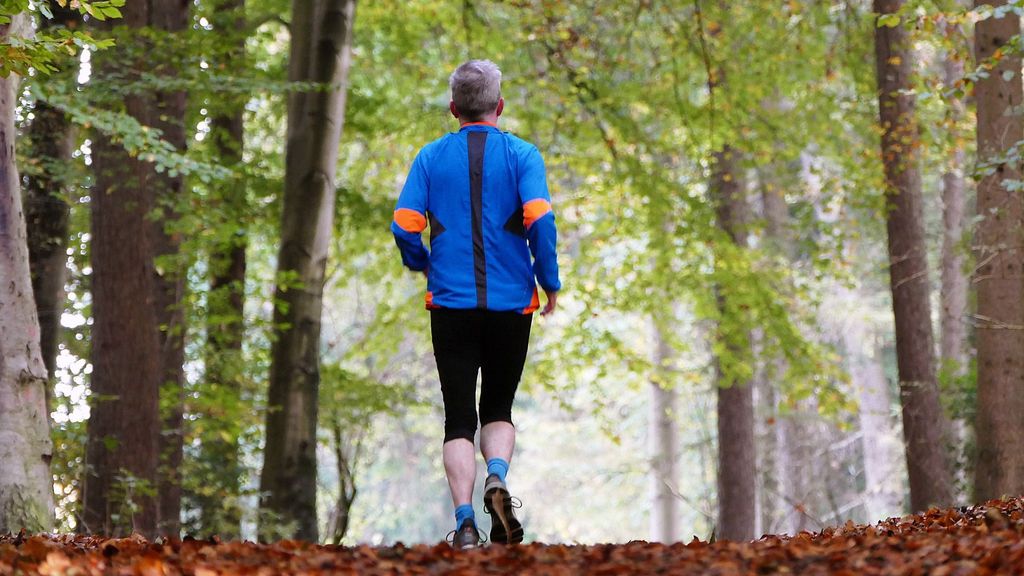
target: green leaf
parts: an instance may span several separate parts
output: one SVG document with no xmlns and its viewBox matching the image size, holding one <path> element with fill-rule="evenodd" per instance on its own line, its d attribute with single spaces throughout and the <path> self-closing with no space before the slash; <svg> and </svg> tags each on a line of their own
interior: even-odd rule
<svg viewBox="0 0 1024 576">
<path fill-rule="evenodd" d="M 892 28 L 898 26 L 900 23 L 900 16 L 897 14 L 887 14 L 883 15 L 880 15 L 877 20 L 877 27 L 885 27 Z"/>
</svg>

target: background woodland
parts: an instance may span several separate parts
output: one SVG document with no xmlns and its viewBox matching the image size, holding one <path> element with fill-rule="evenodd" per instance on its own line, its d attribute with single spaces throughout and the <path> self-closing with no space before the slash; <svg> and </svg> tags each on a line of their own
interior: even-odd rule
<svg viewBox="0 0 1024 576">
<path fill-rule="evenodd" d="M 1024 494 L 1024 286 L 1020 3 L 925 0 L 623 2 L 266 0 L 0 0 L 0 323 L 0 530 L 167 534 L 358 543 L 435 542 L 450 529 L 450 508 L 440 458 L 443 418 L 420 276 L 403 270 L 387 225 L 409 164 L 420 146 L 457 126 L 448 113 L 447 77 L 466 58 L 492 58 L 504 71 L 502 127 L 538 145 L 544 154 L 559 230 L 564 287 L 555 316 L 538 319 L 515 413 L 520 438 L 509 482 L 522 501 L 528 539 L 549 542 L 675 541 L 696 536 L 744 540 Z"/>
</svg>

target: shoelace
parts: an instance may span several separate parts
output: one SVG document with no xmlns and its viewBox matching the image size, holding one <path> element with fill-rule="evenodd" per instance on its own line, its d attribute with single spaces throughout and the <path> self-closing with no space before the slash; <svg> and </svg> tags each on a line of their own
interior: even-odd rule
<svg viewBox="0 0 1024 576">
<path fill-rule="evenodd" d="M 454 541 L 455 537 L 461 528 L 454 530 L 450 531 L 446 536 L 446 541 L 449 545 L 454 546 Z M 483 532 L 478 527 L 474 526 L 474 529 L 476 529 L 478 538 L 478 545 L 486 543 L 488 541 Z"/>
<path fill-rule="evenodd" d="M 513 496 L 509 496 L 509 500 L 510 502 L 511 508 L 516 509 L 522 509 L 523 505 L 522 501 L 518 498 Z M 490 509 L 489 504 L 485 502 L 485 510 L 490 514 Z"/>
</svg>

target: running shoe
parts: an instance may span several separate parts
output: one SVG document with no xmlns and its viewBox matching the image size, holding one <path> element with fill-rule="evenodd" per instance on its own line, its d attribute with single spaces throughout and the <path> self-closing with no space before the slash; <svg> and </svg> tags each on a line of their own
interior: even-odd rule
<svg viewBox="0 0 1024 576">
<path fill-rule="evenodd" d="M 521 524 L 514 514 L 514 510 L 521 507 L 521 502 L 510 495 L 504 482 L 499 479 L 497 475 L 492 474 L 487 477 L 484 488 L 484 510 L 490 515 L 492 523 L 490 535 L 490 540 L 495 543 L 510 544 L 517 544 L 523 541 L 524 532 Z"/>
<path fill-rule="evenodd" d="M 477 528 L 472 522 L 466 521 L 458 530 L 454 530 L 448 534 L 447 540 L 452 547 L 457 550 L 463 550 L 477 548 L 483 541 Z"/>
</svg>

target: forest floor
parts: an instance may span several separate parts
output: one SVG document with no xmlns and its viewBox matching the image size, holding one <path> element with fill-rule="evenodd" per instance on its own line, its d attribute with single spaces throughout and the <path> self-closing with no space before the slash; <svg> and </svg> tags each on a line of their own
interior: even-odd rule
<svg viewBox="0 0 1024 576">
<path fill-rule="evenodd" d="M 0 538 L 0 574 L 89 575 L 118 574 L 138 576 L 193 575 L 354 574 L 365 575 L 388 574 L 577 574 L 600 575 L 655 573 L 664 574 L 980 574 L 1024 574 L 1024 499 L 1013 499 L 957 509 L 940 510 L 882 521 L 874 525 L 848 525 L 815 533 L 802 533 L 794 537 L 767 536 L 750 543 L 696 541 L 666 545 L 643 542 L 596 545 L 530 544 L 510 547 L 495 545 L 458 553 L 445 544 L 377 547 L 316 546 L 289 540 L 263 546 L 253 543 L 195 540 L 150 542 L 138 536 L 118 539 L 68 535 L 46 536 L 13 535 Z"/>
</svg>

